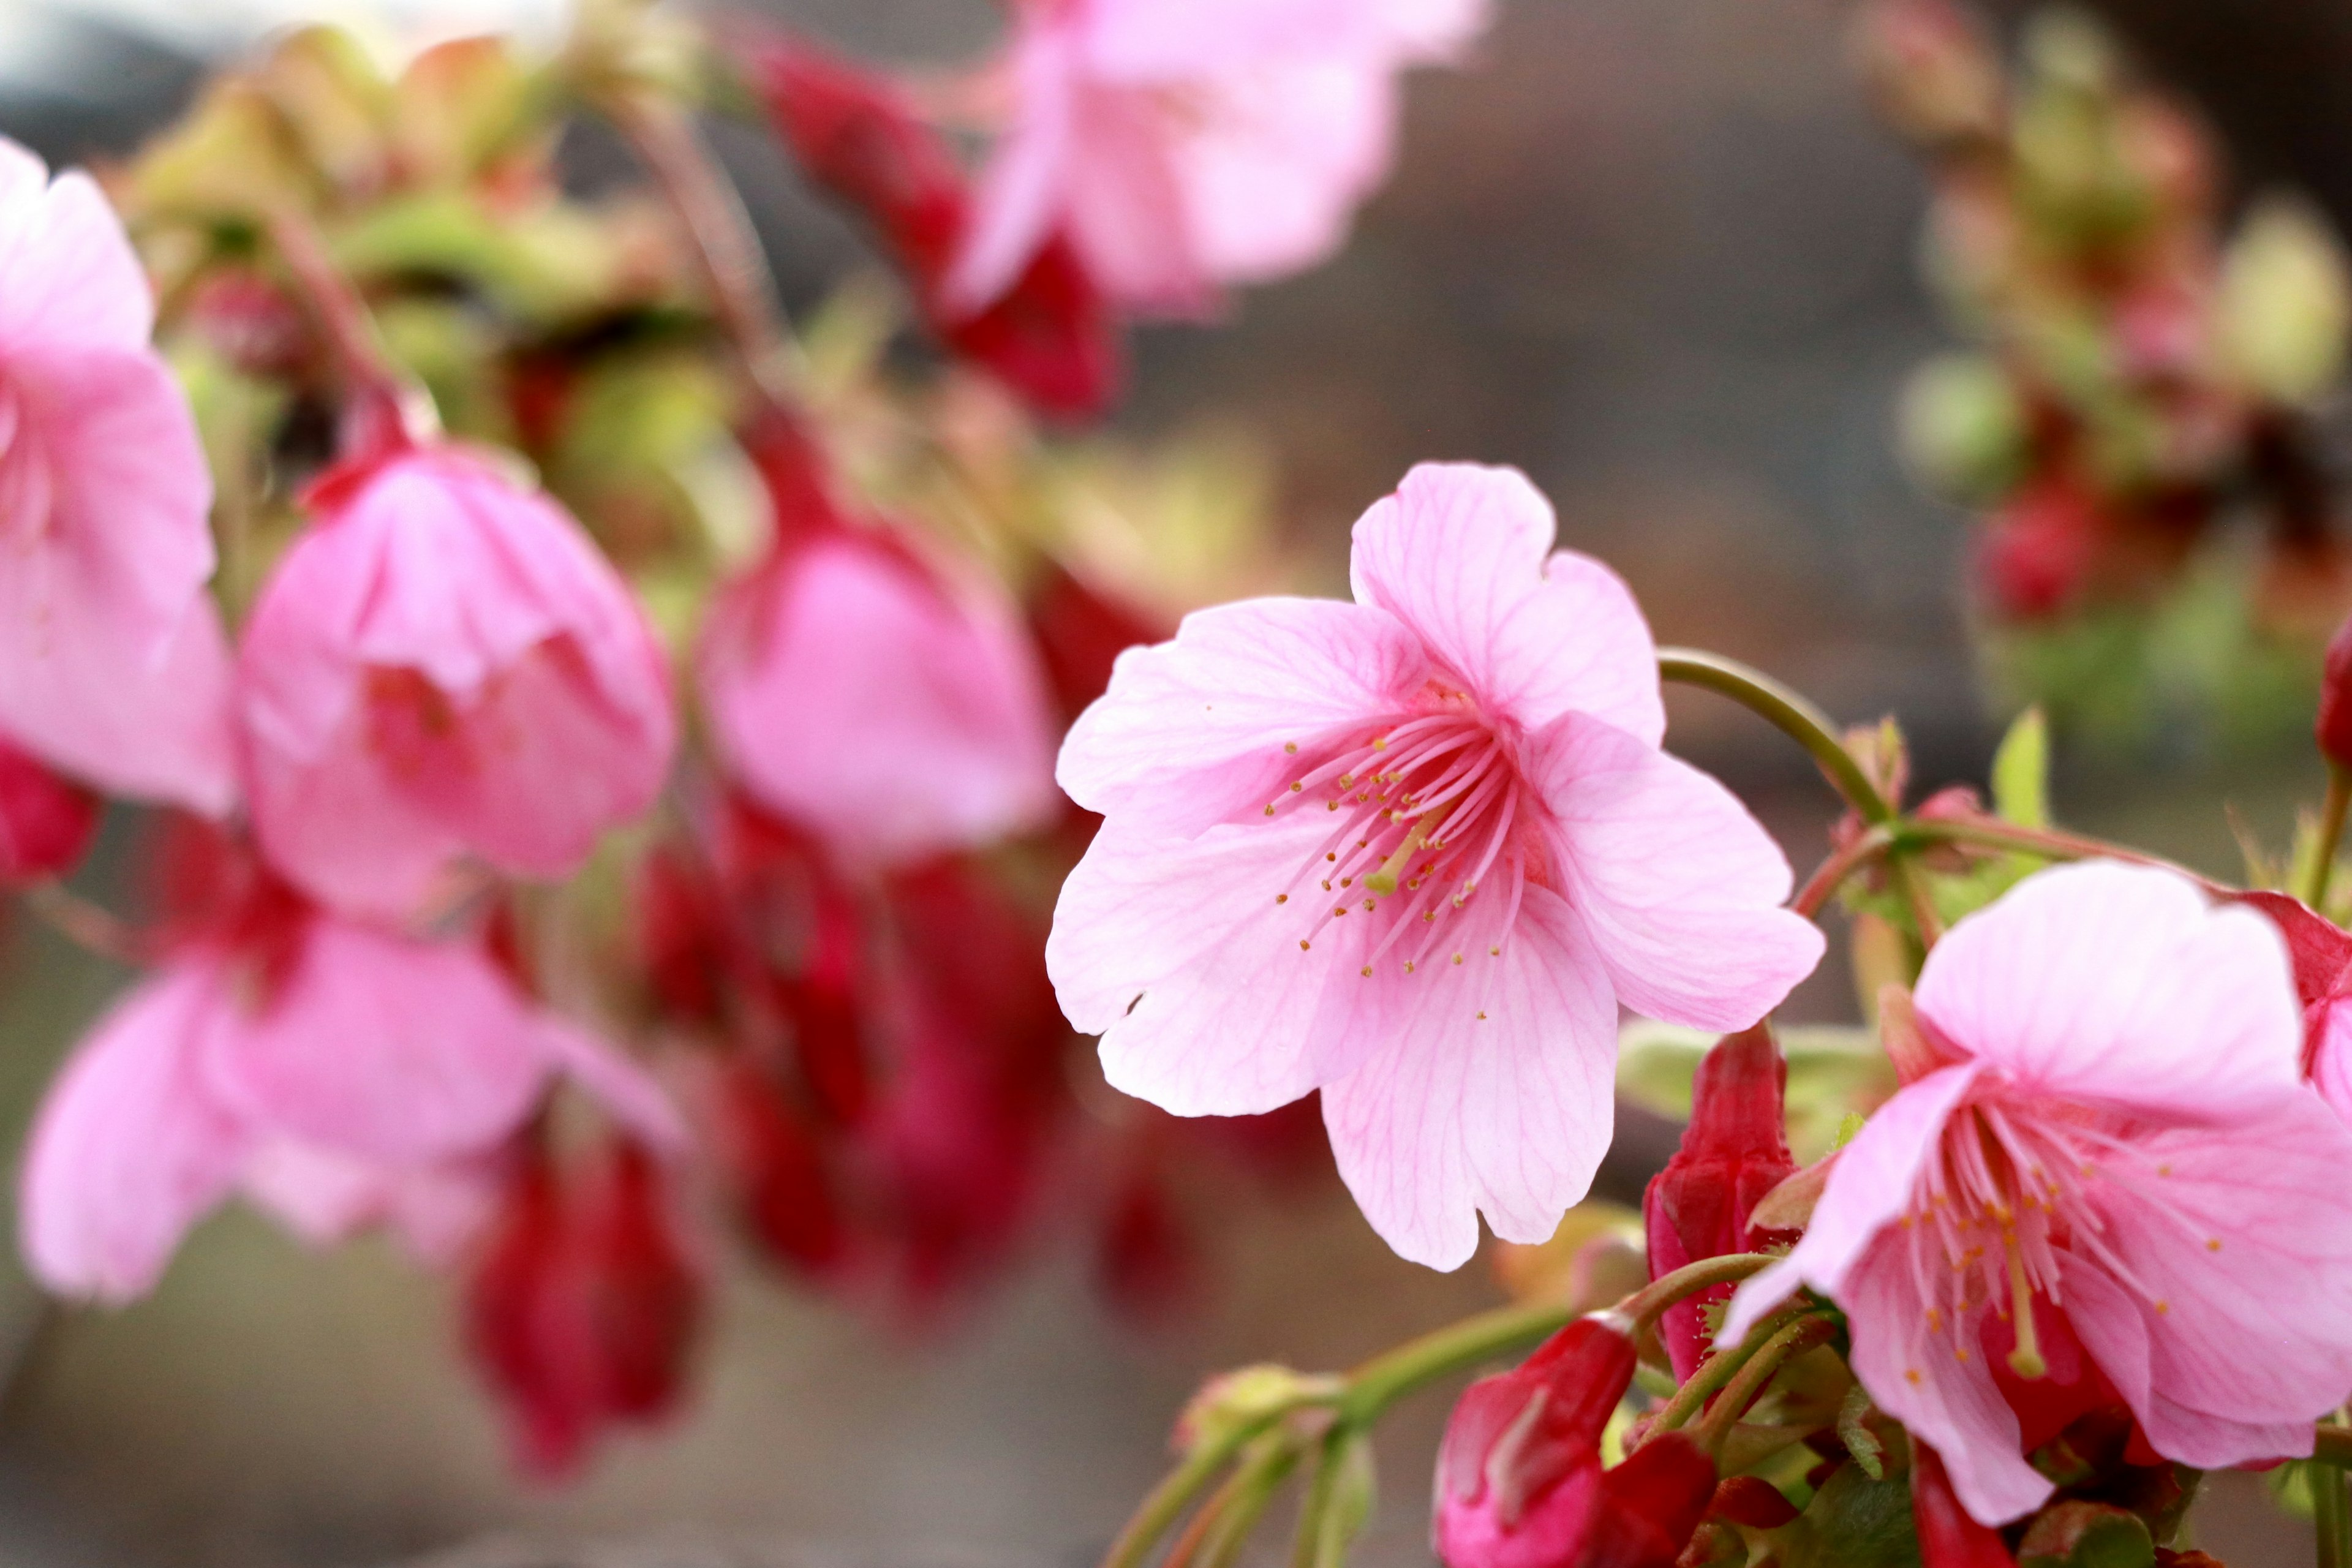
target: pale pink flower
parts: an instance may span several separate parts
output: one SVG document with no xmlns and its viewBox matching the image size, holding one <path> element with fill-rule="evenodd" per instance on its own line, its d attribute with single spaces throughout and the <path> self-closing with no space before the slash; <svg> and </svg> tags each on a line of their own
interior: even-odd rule
<svg viewBox="0 0 2352 1568">
<path fill-rule="evenodd" d="M 1375 1227 L 1405 1257 L 1450 1268 L 1475 1250 L 1479 1209 L 1502 1237 L 1539 1242 L 1584 1192 L 1610 1138 L 1618 1006 L 1718 1030 L 1750 1026 L 1817 963 L 1823 942 L 1812 925 L 1782 908 L 1790 872 L 1773 842 L 1721 785 L 1659 749 L 1664 724 L 1654 643 L 1628 589 L 1595 560 L 1551 548 L 1556 523 L 1545 500 L 1515 470 L 1429 464 L 1355 525 L 1352 604 L 1285 597 L 1246 601 L 1189 616 L 1172 642 L 1121 654 L 1108 693 L 1080 718 L 1063 748 L 1058 776 L 1073 800 L 1108 819 L 1061 894 L 1046 958 L 1066 1013 L 1080 1030 L 1098 1034 L 1110 1082 L 1181 1115 L 1263 1112 L 1318 1088 L 1341 1172 Z"/>
<path fill-rule="evenodd" d="M 242 646 L 240 714 L 257 836 L 272 864 L 312 896 L 344 910 L 397 919 L 414 913 L 466 856 L 518 877 L 559 878 L 578 868 L 601 831 L 645 811 L 663 785 L 677 731 L 664 657 L 629 590 L 575 521 L 552 501 L 460 449 L 407 449 L 331 478 L 311 499 L 316 520 L 295 542 L 262 591 Z"/>
<path fill-rule="evenodd" d="M 1042 823 L 1053 810 L 1053 729 L 1041 673 L 1013 607 L 988 581 L 919 558 L 902 542 L 879 531 L 831 524 L 807 540 L 789 543 L 718 598 L 700 647 L 701 689 L 718 751 L 731 774 L 756 802 L 818 836 L 845 864 L 887 864 L 981 845 Z"/>
<path fill-rule="evenodd" d="M 1269 280 L 1318 264 L 1340 247 L 1355 207 L 1382 180 L 1392 159 L 1401 68 L 1453 54 L 1484 23 L 1484 0 L 1034 0 L 1018 6 L 1006 70 L 1014 95 L 1013 121 L 982 176 L 974 217 L 948 288 L 951 300 L 976 310 L 1001 297 L 1055 234 L 1066 232 L 1093 279 L 1117 303 L 1139 311 L 1195 315 L 1213 306 L 1220 285 Z"/>
<path fill-rule="evenodd" d="M 214 569 L 208 470 L 184 397 L 149 341 L 153 312 L 148 283 L 115 216 L 88 176 L 71 172 L 52 183 L 38 158 L 0 138 L 0 731 L 58 770 L 114 793 L 170 801 L 217 816 L 235 798 L 226 716 L 230 668 L 219 617 L 205 586 Z"/>
<path fill-rule="evenodd" d="M 2040 1347 L 2080 1344 L 2161 1456 L 2203 1468 L 2312 1452 L 2312 1422 L 2352 1391 L 2352 1136 L 2302 1079 L 2300 1019 L 2284 943 L 2270 923 L 2245 908 L 2210 908 L 2190 880 L 2165 870 L 2100 863 L 2044 871 L 1956 926 L 1929 953 L 1915 998 L 1920 1034 L 1907 1083 L 1840 1153 L 1800 1246 L 1739 1291 L 1719 1340 L 1731 1343 L 1801 1283 L 1836 1301 L 1848 1315 L 1853 1369 L 1876 1403 L 1941 1453 L 1960 1501 L 1977 1521 L 1998 1524 L 2029 1512 L 2053 1488 L 2021 1455 L 2021 1424 L 2001 1383 L 2025 1394 L 2062 1370 Z"/>
<path fill-rule="evenodd" d="M 530 1004 L 476 944 L 411 941 L 320 914 L 296 912 L 258 944 L 193 946 L 120 1001 L 74 1052 L 46 1098 L 30 1137 L 21 1190 L 23 1247 L 37 1277 L 57 1292 L 121 1302 L 151 1289 L 187 1227 L 239 1187 L 310 1240 L 332 1239 L 370 1222 L 394 1225 L 423 1256 L 444 1258 L 488 1206 L 488 1162 L 532 1111 L 559 1073 L 582 1085 L 615 1121 L 664 1147 L 677 1148 L 685 1135 L 662 1092 L 627 1060 Z"/>
</svg>

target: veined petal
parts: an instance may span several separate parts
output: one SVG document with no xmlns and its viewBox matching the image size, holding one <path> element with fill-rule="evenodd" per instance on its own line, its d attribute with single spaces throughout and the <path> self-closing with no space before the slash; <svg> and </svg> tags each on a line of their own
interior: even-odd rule
<svg viewBox="0 0 2352 1568">
<path fill-rule="evenodd" d="M 1970 1322 L 1939 1320 L 1916 1283 L 1929 1270 L 1949 1271 L 1949 1265 L 1926 1226 L 1891 1234 L 1868 1250 L 1844 1281 L 1838 1301 L 1848 1316 L 1853 1371 L 1878 1406 L 1931 1444 L 1944 1460 L 1955 1492 L 1969 1513 L 1981 1523 L 2000 1525 L 2038 1508 L 2054 1489 L 2020 1453 L 2021 1428 L 1996 1384 Z"/>
<path fill-rule="evenodd" d="M 1355 525 L 1351 575 L 1356 600 L 1388 610 L 1412 629 L 1490 714 L 1533 732 L 1571 710 L 1593 715 L 1654 746 L 1664 734 L 1664 719 L 1654 639 L 1629 590 L 1609 568 L 1585 555 L 1551 550 L 1558 525 L 1549 503 L 1518 470 L 1466 464 L 1423 464 L 1411 470 L 1395 494 L 1375 504 Z"/>
<path fill-rule="evenodd" d="M 2100 861 L 2042 871 L 1955 926 L 1930 952 L 1916 993 L 1918 1009 L 1958 1048 L 1999 1068 L 2020 1089 L 2190 1121 L 2222 1122 L 2261 1112 L 2296 1094 L 2301 1078 L 2302 1025 L 2284 942 L 2272 922 L 2246 908 L 2211 908 L 2188 879 L 2161 869 Z"/>
<path fill-rule="evenodd" d="M 1366 921 L 1356 925 L 1318 918 L 1330 901 L 1311 881 L 1276 903 L 1317 857 L 1329 828 L 1308 814 L 1265 823 L 1213 827 L 1196 839 L 1172 837 L 1115 818 L 1104 826 L 1063 888 L 1046 949 L 1046 966 L 1066 1015 L 1079 1032 L 1102 1035 L 1102 1062 L 1111 1085 L 1178 1114 L 1246 1114 L 1269 1110 L 1307 1094 L 1319 1083 L 1313 1046 L 1325 987 L 1359 982 Z"/>
<path fill-rule="evenodd" d="M 2227 1128 L 2180 1128 L 2153 1133 L 2137 1142 L 2137 1158 L 2106 1161 L 2094 1192 L 2106 1230 L 2099 1239 L 2117 1261 L 2110 1275 L 2145 1323 L 2151 1392 L 2183 1408 L 2259 1426 L 2311 1421 L 2336 1406 L 2352 1385 L 2352 1319 L 2343 1309 L 2352 1291 L 2352 1132 L 2307 1089 L 2276 1110 Z M 2168 1456 L 2208 1465 L 2277 1456 L 2275 1451 L 2248 1450 L 2217 1460 L 2160 1449 Z"/>
<path fill-rule="evenodd" d="M 1750 1279 L 1735 1294 L 1718 1339 L 1734 1343 L 1802 1283 L 1845 1305 L 1846 1280 L 1913 1201 L 1921 1175 L 1935 1154 L 1945 1125 L 1977 1078 L 1979 1068 L 1966 1065 L 1938 1069 L 1901 1090 L 1877 1110 L 1840 1153 L 1804 1235 L 1784 1262 Z"/>
<path fill-rule="evenodd" d="M 1530 769 L 1554 821 L 1573 903 L 1590 929 L 1622 1003 L 1636 1011 L 1671 1022 L 1722 1030 L 1746 1028 L 1776 1005 L 1818 963 L 1825 944 L 1817 926 L 1783 907 L 1792 878 L 1782 852 L 1737 798 L 1707 774 L 1601 721 L 1572 712 L 1535 737 Z"/>
<path fill-rule="evenodd" d="M 1231 604 L 1189 614 L 1172 641 L 1120 653 L 1107 693 L 1080 715 L 1063 744 L 1055 775 L 1065 792 L 1082 807 L 1100 813 L 1145 808 L 1171 835 L 1196 831 L 1247 805 L 1272 799 L 1288 782 L 1286 745 L 1370 722 L 1399 709 L 1427 679 L 1429 662 L 1408 628 L 1384 611 L 1331 601 L 1276 596 Z"/>
<path fill-rule="evenodd" d="M 30 345 L 60 341 L 99 348 L 145 350 L 152 323 L 152 301 L 148 281 L 120 221 L 93 180 L 77 170 L 60 176 L 31 200 L 11 199 L 9 216 L 23 228 L 0 246 L 0 352 L 12 355 Z M 12 143 L 5 144 L 11 167 L 5 177 L 14 195 L 43 176 L 38 161 Z"/>
<path fill-rule="evenodd" d="M 1434 962 L 1414 976 L 1362 981 L 1381 992 L 1356 1012 L 1361 1027 L 1381 1026 L 1381 1047 L 1353 1072 L 1323 1087 L 1325 1120 L 1342 1176 L 1375 1229 L 1403 1257 L 1444 1270 L 1460 1266 L 1476 1250 L 1480 1211 L 1499 1237 L 1528 1243 L 1549 1238 L 1566 1209 L 1583 1198 L 1611 1138 L 1617 1013 L 1606 973 L 1568 904 L 1547 889 L 1530 886 L 1509 933 L 1502 933 L 1492 903 L 1468 906 L 1487 918 L 1464 932 L 1465 962 Z M 1331 981 L 1336 1003 L 1353 982 L 1343 973 Z"/>
<path fill-rule="evenodd" d="M 163 972 L 138 985 L 104 1017 L 74 1053 L 44 1100 L 28 1142 L 21 1193 L 23 1246 L 34 1274 L 52 1290 L 119 1303 L 152 1289 L 185 1230 L 227 1194 L 249 1142 L 243 1124 L 208 1093 L 195 1060 L 198 1042 L 214 1014 L 227 1005 L 222 975 L 210 963 L 194 963 Z"/>
</svg>

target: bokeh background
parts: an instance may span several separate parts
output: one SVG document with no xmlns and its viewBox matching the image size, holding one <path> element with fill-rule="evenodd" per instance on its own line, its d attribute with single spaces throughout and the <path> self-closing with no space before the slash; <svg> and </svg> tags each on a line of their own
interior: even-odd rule
<svg viewBox="0 0 2352 1568">
<path fill-rule="evenodd" d="M 1967 638 L 1963 519 L 1920 496 L 1892 455 L 1895 398 L 1906 371 L 1947 339 L 1914 267 L 1927 186 L 1908 154 L 1870 118 L 1845 63 L 1836 0 L 1497 0 L 1498 21 L 1468 68 L 1413 78 L 1400 167 L 1340 260 L 1246 298 L 1221 327 L 1146 331 L 1123 426 L 1143 437 L 1221 433 L 1263 450 L 1290 542 L 1336 587 L 1349 521 L 1421 458 L 1517 463 L 1558 501 L 1565 542 L 1607 557 L 1634 584 L 1663 640 L 1700 643 L 1761 664 L 1851 721 L 1900 714 L 1924 781 L 1979 776 L 1997 732 Z M 1106 1320 L 1073 1259 L 1052 1250 L 950 1326 L 911 1339 L 730 1263 L 696 1402 L 668 1431 L 616 1442 L 579 1485 L 546 1492 L 510 1479 L 490 1414 L 448 1343 L 447 1288 L 370 1244 L 316 1257 L 237 1214 L 207 1226 L 153 1298 L 119 1313 L 58 1313 L 0 1262 L 0 1561 L 12 1564 L 836 1563 L 911 1568 L 1087 1563 L 1161 1466 L 1170 1418 L 1204 1372 L 1251 1360 L 1337 1366 L 1496 1297 L 1480 1266 L 1441 1278 L 1390 1257 L 1329 1184 L 1284 1207 L 1236 1207 L 1218 1231 L 1215 1291 L 1194 1317 L 1149 1335 Z M 563 24 L 560 0 L 310 6 L 289 0 L 0 0 L 0 129 L 62 163 L 123 154 L 184 107 L 205 64 L 294 19 L 353 20 L 383 37 L 510 26 L 551 41 Z M 2289 183 L 2352 215 L 2352 9 L 2324 0 L 2118 0 L 2107 12 L 2153 74 L 2183 90 L 2221 129 L 2242 194 Z M 2235 859 L 2220 805 L 2277 836 L 2317 768 L 2292 752 L 2214 758 L 2189 742 L 2127 758 L 2061 752 L 2061 814 L 2227 873 Z M 0 1144 L 13 1148 L 38 1085 L 119 978 L 25 924 L 10 934 L 0 1005 Z M 1703 697 L 1675 700 L 1674 743 L 1749 795 L 1801 864 L 1820 852 L 1828 805 L 1797 753 L 1753 721 Z M 754 133 L 719 132 L 796 309 L 869 264 L 857 241 Z M 764 10 L 860 54 L 913 63 L 970 59 L 999 26 L 991 0 L 766 0 Z M 1384 1435 L 1384 1504 L 1365 1562 L 1420 1563 L 1428 1458 L 1450 1394 L 1410 1407 Z M 2203 1513 L 2202 1543 L 2239 1568 L 2309 1560 L 2308 1537 L 2270 1517 L 2252 1478 L 2225 1478 Z M 1673 1131 L 1633 1118 L 1602 1182 L 1631 1200 Z M 1851 1016 L 1846 979 L 1832 969 L 1798 998 L 1804 1016 Z M 587 139 L 571 153 L 583 181 L 611 177 L 611 153 Z"/>
</svg>

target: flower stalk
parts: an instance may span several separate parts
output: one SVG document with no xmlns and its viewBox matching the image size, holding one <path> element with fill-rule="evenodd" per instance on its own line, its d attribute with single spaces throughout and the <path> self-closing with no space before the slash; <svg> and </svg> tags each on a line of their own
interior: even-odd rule
<svg viewBox="0 0 2352 1568">
<path fill-rule="evenodd" d="M 2331 762 L 2315 843 L 2306 872 L 2306 886 L 2298 891 L 2304 902 L 2315 910 L 2320 910 L 2328 891 L 2335 862 L 2346 826 L 2347 808 L 2352 808 L 2352 771 Z"/>
<path fill-rule="evenodd" d="M 350 277 L 336 264 L 312 222 L 289 205 L 279 204 L 265 215 L 265 229 L 296 291 L 320 330 L 346 387 L 346 450 L 356 455 L 385 451 L 430 438 L 439 432 L 439 420 L 428 391 L 394 362 L 380 338 L 372 311 Z"/>
</svg>

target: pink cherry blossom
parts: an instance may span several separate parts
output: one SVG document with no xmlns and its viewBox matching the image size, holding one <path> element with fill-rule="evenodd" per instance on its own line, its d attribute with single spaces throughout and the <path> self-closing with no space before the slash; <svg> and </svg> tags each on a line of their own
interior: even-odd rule
<svg viewBox="0 0 2352 1568">
<path fill-rule="evenodd" d="M 1042 677 L 1013 609 L 992 583 L 918 556 L 905 542 L 881 531 L 832 523 L 804 541 L 793 542 L 720 595 L 701 644 L 700 680 L 715 742 L 726 767 L 759 804 L 816 835 L 845 864 L 887 864 L 986 843 L 1041 823 L 1053 810 L 1053 731 Z"/>
<path fill-rule="evenodd" d="M 193 419 L 176 383 L 149 342 L 153 310 L 147 281 L 116 217 L 88 176 L 72 172 L 51 182 L 38 159 L 0 139 L 0 731 L 54 768 L 111 792 L 177 803 L 218 816 L 235 798 L 226 716 L 230 668 L 218 614 L 205 588 L 215 563 L 207 522 L 211 484 Z"/>
<path fill-rule="evenodd" d="M 1290 598 L 1250 600 L 1189 616 L 1172 642 L 1121 654 L 1108 694 L 1081 716 L 1064 746 L 1058 777 L 1072 799 L 1108 819 L 1060 895 L 1047 963 L 1071 1023 L 1097 1035 L 1110 1082 L 1181 1115 L 1262 1112 L 1318 1089 L 1341 1172 L 1375 1227 L 1405 1257 L 1450 1268 L 1475 1250 L 1479 1210 L 1503 1237 L 1538 1242 L 1584 1192 L 1610 1137 L 1618 1006 L 1722 1030 L 1749 1026 L 1818 962 L 1820 933 L 1784 908 L 1790 868 L 1763 830 L 1721 785 L 1660 750 L 1664 721 L 1653 639 L 1626 586 L 1593 559 L 1551 549 L 1556 522 L 1545 500 L 1515 470 L 1430 464 L 1355 525 L 1352 604 Z"/>
<path fill-rule="evenodd" d="M 1089 273 L 1115 301 L 1138 311 L 1195 315 L 1213 306 L 1219 285 L 1268 280 L 1318 264 L 1341 246 L 1354 208 L 1382 179 L 1392 158 L 1401 68 L 1453 54 L 1484 22 L 1479 0 L 1032 0 L 1018 7 L 1006 68 L 1016 99 L 1013 121 L 982 177 L 975 216 L 949 286 L 951 300 L 977 310 L 1006 292 L 1045 245 L 1066 232 Z"/>
<path fill-rule="evenodd" d="M 197 944 L 180 952 L 122 999 L 78 1047 L 47 1096 L 31 1134 L 21 1191 L 24 1247 L 37 1277 L 57 1292 L 121 1302 L 151 1289 L 186 1228 L 239 1187 L 309 1240 L 332 1239 L 369 1223 L 390 1223 L 425 1257 L 446 1259 L 493 1196 L 488 1161 L 531 1112 L 559 1072 L 580 1083 L 618 1123 L 661 1147 L 678 1148 L 685 1135 L 663 1093 L 625 1059 L 529 1004 L 475 943 L 420 942 L 299 910 L 259 942 Z"/>
<path fill-rule="evenodd" d="M 441 447 L 405 450 L 335 476 L 313 493 L 314 523 L 296 541 L 263 590 L 244 639 L 240 710 L 257 837 L 274 865 L 312 896 L 347 911 L 397 919 L 414 913 L 466 855 L 515 876 L 557 878 L 576 869 L 601 831 L 642 813 L 662 787 L 677 732 L 664 657 L 627 588 L 579 526 L 555 504 L 468 453 Z"/>
<path fill-rule="evenodd" d="M 1997 1356 L 2030 1385 L 2042 1374 L 2041 1343 L 2071 1336 L 2126 1404 L 2158 1454 L 2204 1468 L 2311 1452 L 2313 1421 L 2352 1390 L 2352 1136 L 2301 1077 L 2302 1031 L 2284 943 L 2253 910 L 2210 907 L 2192 882 L 2170 871 L 2098 863 L 2042 872 L 1953 929 L 1928 955 L 1915 1001 L 1928 1060 L 1840 1154 L 1802 1241 L 1737 1295 L 1722 1334 L 1733 1341 L 1801 1283 L 1837 1301 L 1851 1322 L 1853 1367 L 1877 1404 L 1940 1452 L 1969 1514 L 1994 1525 L 2037 1508 L 2053 1488 L 2021 1455 L 2021 1427 L 1990 1364 Z"/>
</svg>

